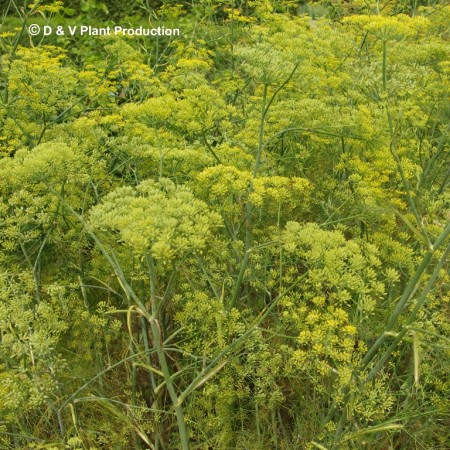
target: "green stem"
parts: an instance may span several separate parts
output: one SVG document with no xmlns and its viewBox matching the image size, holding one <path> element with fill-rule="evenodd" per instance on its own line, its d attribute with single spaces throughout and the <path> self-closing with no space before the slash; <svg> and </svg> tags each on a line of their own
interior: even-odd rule
<svg viewBox="0 0 450 450">
<path fill-rule="evenodd" d="M 43 2 L 40 0 L 38 0 L 30 11 L 23 16 L 22 21 L 22 25 L 18 35 L 14 43 L 13 47 L 9 56 L 9 69 L 13 61 L 19 45 L 26 28 L 27 21 L 30 15 L 32 15 L 40 5 Z M 5 92 L 3 101 L 5 105 L 9 102 L 9 93 L 8 84 L 6 81 L 5 86 Z"/>
<path fill-rule="evenodd" d="M 416 287 L 416 286 L 429 263 L 431 259 L 432 253 L 428 252 L 425 256 L 413 277 L 412 277 L 401 298 L 390 317 L 384 333 L 380 336 L 368 351 L 361 362 L 361 366 L 364 367 L 373 359 L 379 349 L 384 343 L 388 336 L 386 333 L 392 331 L 394 324 L 401 313 Z"/>
<path fill-rule="evenodd" d="M 59 411 L 62 411 L 77 395 L 91 384 L 96 380 L 103 376 L 103 375 L 130 360 L 134 359 L 141 355 L 145 354 L 145 352 L 140 352 L 123 359 L 114 364 L 110 366 L 98 373 L 79 388 L 68 397 L 59 407 Z M 153 352 L 154 350 L 150 351 Z"/>
<path fill-rule="evenodd" d="M 386 91 L 387 83 L 387 46 L 386 44 L 387 42 L 384 38 L 383 41 L 383 64 L 382 68 L 383 72 L 383 91 Z"/>
<path fill-rule="evenodd" d="M 387 114 L 389 127 L 391 136 L 391 141 L 390 150 L 393 157 L 396 163 L 402 182 L 407 194 L 409 204 L 418 225 L 424 237 L 429 248 L 432 248 L 431 242 L 426 229 L 423 224 L 413 198 L 411 194 L 411 189 L 408 181 L 405 175 L 402 167 L 401 162 L 396 150 L 397 145 L 391 115 L 389 110 L 387 110 Z"/>
<path fill-rule="evenodd" d="M 262 156 L 263 151 L 267 144 L 264 141 L 264 129 L 266 116 L 274 100 L 277 95 L 291 79 L 300 64 L 298 62 L 292 71 L 285 81 L 281 84 L 271 97 L 267 103 L 268 88 L 268 84 L 264 83 L 261 107 L 261 114 L 259 127 L 258 146 L 252 174 L 253 179 L 257 176 L 258 171 L 261 164 Z M 253 206 L 250 200 L 248 200 L 245 206 L 245 216 L 246 231 L 245 238 L 244 253 L 230 303 L 228 309 L 233 308 L 236 304 L 240 291 L 245 271 L 248 265 L 252 231 L 252 220 Z M 248 195 L 253 191 L 253 180 L 250 183 L 248 190 Z"/>
<path fill-rule="evenodd" d="M 201 380 L 208 376 L 208 374 L 215 370 L 219 364 L 220 359 L 221 360 L 234 349 L 247 339 L 247 337 L 256 331 L 282 298 L 294 289 L 305 279 L 309 272 L 305 272 L 293 283 L 284 291 L 277 296 L 270 305 L 265 308 L 257 317 L 255 323 L 251 326 L 238 338 L 226 347 L 215 357 L 211 361 L 204 369 L 179 396 L 179 402 L 182 403 L 193 390 L 200 385 Z"/>
<path fill-rule="evenodd" d="M 154 344 L 159 361 L 160 366 L 162 371 L 169 395 L 173 404 L 177 420 L 179 435 L 180 433 L 181 448 L 184 450 L 189 450 L 189 438 L 184 416 L 184 411 L 175 391 L 164 350 L 161 343 L 162 342 L 159 324 L 154 318 L 150 323 L 152 332 L 154 339 Z"/>
<path fill-rule="evenodd" d="M 367 378 L 367 381 L 371 381 L 382 367 L 398 344 L 409 330 L 409 326 L 412 324 L 421 308 L 426 300 L 429 292 L 435 283 L 437 278 L 447 259 L 450 249 L 448 247 L 435 268 L 431 277 L 419 298 L 414 309 L 408 317 L 402 330 L 397 335 L 392 343 L 375 366 L 370 372 Z"/>
<path fill-rule="evenodd" d="M 262 104 L 262 108 L 259 128 L 258 143 L 258 147 L 254 166 L 253 171 L 253 178 L 256 177 L 257 172 L 259 168 L 261 161 L 263 145 L 264 132 L 265 118 L 268 111 L 266 107 L 267 94 L 268 90 L 268 84 L 264 84 L 263 93 Z"/>
<path fill-rule="evenodd" d="M 173 382 L 172 376 L 168 364 L 163 345 L 163 340 L 159 322 L 155 317 L 163 312 L 158 308 L 156 292 L 156 279 L 153 259 L 151 255 L 147 255 L 147 259 L 150 281 L 150 288 L 152 315 L 153 317 L 150 321 L 150 325 L 153 337 L 153 343 L 158 357 L 159 363 L 167 388 L 171 400 L 176 414 L 178 429 L 180 437 L 181 447 L 184 450 L 189 450 L 189 437 L 184 417 L 184 413 L 182 405 L 179 401 Z"/>
</svg>

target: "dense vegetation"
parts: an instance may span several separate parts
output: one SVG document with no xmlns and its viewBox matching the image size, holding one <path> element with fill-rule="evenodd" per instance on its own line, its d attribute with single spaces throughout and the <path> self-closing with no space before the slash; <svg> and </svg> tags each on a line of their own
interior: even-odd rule
<svg viewBox="0 0 450 450">
<path fill-rule="evenodd" d="M 0 44 L 0 448 L 47 449 L 446 449 L 450 441 L 449 300 L 446 265 L 449 249 L 449 39 L 450 8 L 439 2 L 397 1 L 311 2 L 255 0 L 251 1 L 129 2 L 133 16 L 113 18 L 115 2 L 86 1 L 60 3 L 51 1 L 5 2 Z M 27 24 L 111 24 L 117 22 L 181 28 L 181 37 L 62 36 L 28 37 Z"/>
</svg>

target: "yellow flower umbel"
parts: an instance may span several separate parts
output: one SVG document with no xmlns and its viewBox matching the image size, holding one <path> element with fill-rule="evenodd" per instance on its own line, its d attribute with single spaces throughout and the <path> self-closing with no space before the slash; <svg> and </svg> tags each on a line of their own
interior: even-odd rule
<svg viewBox="0 0 450 450">
<path fill-rule="evenodd" d="M 209 236 L 214 229 L 220 225 L 221 219 L 218 214 L 210 211 L 205 203 L 195 198 L 191 191 L 183 186 L 177 186 L 168 179 L 163 179 L 158 182 L 150 180 L 144 181 L 134 188 L 128 186 L 119 188 L 106 196 L 101 204 L 93 208 L 91 212 L 90 222 L 93 228 L 119 232 L 119 240 L 131 247 L 137 254 L 142 255 L 148 252 L 156 259 L 165 262 L 181 257 L 190 251 L 200 251 L 205 247 Z"/>
</svg>

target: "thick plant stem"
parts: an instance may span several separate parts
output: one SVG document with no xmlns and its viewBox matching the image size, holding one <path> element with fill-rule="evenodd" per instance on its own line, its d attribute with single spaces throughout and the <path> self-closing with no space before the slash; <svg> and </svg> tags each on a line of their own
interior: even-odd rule
<svg viewBox="0 0 450 450">
<path fill-rule="evenodd" d="M 354 377 L 360 371 L 364 369 L 374 358 L 391 333 L 397 320 L 405 308 L 408 301 L 412 297 L 423 274 L 427 268 L 435 252 L 446 240 L 450 234 L 450 224 L 448 224 L 427 253 L 413 276 L 407 286 L 401 298 L 389 319 L 385 331 L 370 348 L 361 362 L 360 368 L 355 372 Z M 447 248 L 435 268 L 428 282 L 422 292 L 413 311 L 407 318 L 405 323 L 402 328 L 396 335 L 394 340 L 383 354 L 380 359 L 368 374 L 365 382 L 370 382 L 384 365 L 391 354 L 409 330 L 409 326 L 412 324 L 425 301 L 429 292 L 434 285 L 439 274 L 447 260 L 450 248 Z M 333 449 L 338 448 L 346 417 L 346 408 L 343 408 L 335 434 Z M 333 404 L 323 424 L 331 419 L 336 410 L 336 404 Z M 344 404 L 348 404 L 349 398 L 350 384 L 344 389 Z"/>
<path fill-rule="evenodd" d="M 269 100 L 267 102 L 269 84 L 264 83 L 263 91 L 263 95 L 261 103 L 261 112 L 258 136 L 258 146 L 252 173 L 252 179 L 256 178 L 259 169 L 261 164 L 262 156 L 263 151 L 267 144 L 264 141 L 264 127 L 267 114 L 273 102 L 278 94 L 286 85 L 291 80 L 299 65 L 299 63 L 297 63 L 287 78 L 275 91 Z M 248 199 L 245 209 L 245 223 L 246 227 L 245 244 L 245 252 L 241 263 L 239 272 L 228 309 L 233 308 L 236 304 L 240 291 L 245 271 L 248 265 L 251 242 L 253 204 Z M 248 190 L 249 195 L 253 190 L 253 183 L 251 180 Z"/>
<path fill-rule="evenodd" d="M 382 368 L 392 352 L 405 335 L 409 329 L 409 325 L 412 324 L 425 301 L 429 292 L 434 284 L 447 259 L 450 249 L 450 248 L 447 248 L 436 267 L 431 277 L 419 298 L 414 309 L 407 319 L 405 324 L 392 343 L 383 355 L 381 359 L 371 371 L 367 378 L 367 382 L 373 379 L 378 371 Z"/>
<path fill-rule="evenodd" d="M 244 255 L 241 262 L 240 268 L 229 306 L 230 311 L 236 304 L 240 291 L 244 274 L 248 264 L 251 241 L 252 215 L 253 206 L 249 199 L 245 206 L 245 234 Z M 258 147 L 255 160 L 252 177 L 255 178 L 260 165 L 263 147 L 265 117 L 267 113 L 266 103 L 267 99 L 268 85 L 264 83 L 263 96 L 261 107 L 261 115 L 259 129 Z M 253 184 L 251 181 L 248 190 L 250 194 L 253 190 Z"/>
<path fill-rule="evenodd" d="M 156 281 L 152 259 L 150 255 L 147 258 L 149 268 L 149 272 L 151 292 L 151 302 L 152 314 L 147 308 L 143 301 L 137 295 L 128 283 L 119 263 L 115 257 L 114 253 L 110 254 L 104 247 L 96 235 L 89 226 L 86 221 L 53 190 L 52 191 L 68 209 L 84 226 L 87 232 L 94 240 L 110 265 L 114 268 L 119 281 L 127 296 L 133 299 L 141 311 L 144 316 L 150 324 L 155 348 L 166 385 L 176 414 L 182 450 L 189 450 L 189 439 L 182 406 L 178 400 L 172 380 L 162 344 L 162 338 L 158 322 L 155 315 L 160 313 L 156 299 Z M 66 400 L 60 408 L 60 411 L 68 401 Z"/>
<path fill-rule="evenodd" d="M 175 390 L 165 354 L 161 341 L 161 336 L 159 324 L 156 320 L 152 320 L 150 324 L 154 340 L 154 344 L 160 365 L 171 401 L 172 401 L 176 416 L 181 445 L 182 450 L 189 450 L 189 440 L 188 433 L 184 417 L 184 413 L 182 405 L 180 404 Z"/>
<path fill-rule="evenodd" d="M 427 252 L 413 277 L 412 277 L 401 298 L 391 315 L 386 326 L 385 332 L 381 335 L 369 350 L 362 361 L 362 367 L 366 367 L 376 354 L 378 350 L 386 340 L 388 335 L 385 333 L 389 333 L 393 328 L 398 318 L 404 309 L 406 304 L 411 297 L 413 293 L 417 288 L 417 285 L 422 275 L 428 266 L 434 253 L 442 244 L 450 234 L 450 225 L 447 226 L 436 241 L 429 252 Z"/>
<path fill-rule="evenodd" d="M 251 242 L 251 231 L 253 206 L 249 200 L 245 207 L 245 222 L 246 228 L 245 241 L 245 252 L 240 267 L 239 273 L 235 285 L 231 301 L 229 305 L 229 309 L 233 308 L 236 304 L 237 299 L 239 295 L 240 290 L 245 271 L 247 267 L 249 258 L 249 253 Z M 268 109 L 266 106 L 268 89 L 268 86 L 265 82 L 263 90 L 263 96 L 261 106 L 261 113 L 258 138 L 258 146 L 252 175 L 255 179 L 261 162 L 263 147 L 264 149 L 264 129 L 265 119 Z M 253 184 L 251 181 L 249 188 L 249 193 L 253 192 Z"/>
<path fill-rule="evenodd" d="M 156 277 L 155 275 L 153 259 L 151 255 L 147 255 L 148 270 L 149 270 L 152 319 L 149 321 L 153 337 L 153 344 L 156 350 L 159 363 L 167 389 L 175 411 L 182 450 L 189 450 L 189 438 L 184 416 L 183 407 L 177 396 L 163 346 L 163 340 L 159 322 L 156 317 L 160 315 L 161 311 L 158 307 L 156 293 Z"/>
<path fill-rule="evenodd" d="M 396 162 L 397 167 L 404 187 L 406 191 L 411 210 L 413 213 L 416 220 L 418 226 L 421 231 L 429 249 L 431 249 L 432 245 L 430 239 L 421 219 L 414 200 L 411 194 L 411 189 L 408 181 L 405 175 L 402 167 L 401 162 L 396 150 L 397 144 L 397 139 L 395 135 L 392 117 L 388 108 L 387 113 L 388 122 L 391 136 L 391 141 L 390 150 L 392 155 Z"/>
</svg>

